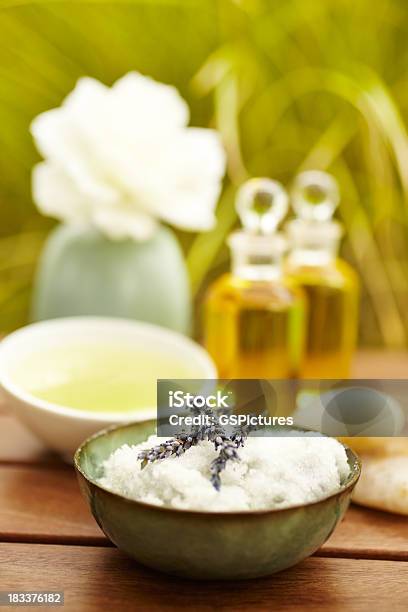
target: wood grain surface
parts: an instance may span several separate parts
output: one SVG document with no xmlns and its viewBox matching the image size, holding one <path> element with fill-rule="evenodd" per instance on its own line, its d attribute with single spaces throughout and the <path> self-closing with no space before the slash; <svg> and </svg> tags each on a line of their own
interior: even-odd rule
<svg viewBox="0 0 408 612">
<path fill-rule="evenodd" d="M 362 379 L 366 378 L 389 379 L 404 379 L 408 378 L 408 352 L 393 352 L 365 350 L 357 353 L 353 362 L 353 377 Z"/>
<path fill-rule="evenodd" d="M 0 466 L 0 498 L 2 505 L 0 512 L 0 541 L 19 541 L 89 544 L 109 544 L 92 517 L 80 493 L 73 468 L 62 465 L 57 468 L 31 466 Z"/>
<path fill-rule="evenodd" d="M 189 609 L 193 611 L 204 610 L 314 610 L 318 608 L 343 611 L 383 610 L 404 611 L 408 610 L 408 564 L 392 561 L 310 558 L 295 567 L 268 578 L 239 582 L 206 582 L 188 581 L 158 574 L 130 560 L 114 548 L 47 545 L 0 544 L 0 570 L 3 590 L 65 590 L 65 610 L 76 612 L 81 610 L 100 611 L 107 607 L 111 610 L 144 610 Z M 377 607 L 379 602 L 386 602 L 388 607 Z"/>
<path fill-rule="evenodd" d="M 0 411 L 0 464 L 11 463 L 19 464 L 24 463 L 35 464 L 40 463 L 42 464 L 47 463 L 60 464 L 59 458 L 54 454 L 46 450 L 38 439 L 15 418 L 11 415 Z"/>
</svg>

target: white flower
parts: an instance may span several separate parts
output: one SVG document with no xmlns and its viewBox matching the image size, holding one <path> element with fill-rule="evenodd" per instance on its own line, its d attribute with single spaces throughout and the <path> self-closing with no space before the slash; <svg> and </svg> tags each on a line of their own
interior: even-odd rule
<svg viewBox="0 0 408 612">
<path fill-rule="evenodd" d="M 130 236 L 141 241 L 152 236 L 159 219 L 186 230 L 200 231 L 211 229 L 215 221 L 214 211 L 220 191 L 225 168 L 225 156 L 217 131 L 187 127 L 189 112 L 187 105 L 175 88 L 133 72 L 120 79 L 110 88 L 91 78 L 81 78 L 59 108 L 42 113 L 32 122 L 31 131 L 37 146 L 45 161 L 36 165 L 33 171 L 33 197 L 41 212 L 68 222 L 87 222 L 97 227 L 110 238 L 117 239 Z"/>
</svg>

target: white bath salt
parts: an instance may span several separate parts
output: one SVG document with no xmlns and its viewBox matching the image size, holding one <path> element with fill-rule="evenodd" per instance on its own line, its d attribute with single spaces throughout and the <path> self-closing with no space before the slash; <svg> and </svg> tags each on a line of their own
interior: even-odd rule
<svg viewBox="0 0 408 612">
<path fill-rule="evenodd" d="M 298 431 L 293 437 L 250 437 L 239 451 L 240 461 L 228 461 L 226 468 L 222 473 L 220 491 L 215 490 L 210 481 L 209 465 L 218 456 L 212 443 L 204 441 L 191 448 L 179 457 L 171 457 L 151 463 L 143 469 L 137 457 L 141 450 L 155 446 L 166 439 L 152 436 L 145 443 L 135 446 L 124 445 L 113 452 L 104 463 L 104 475 L 99 482 L 103 487 L 132 499 L 155 505 L 182 509 L 208 511 L 239 511 L 283 508 L 318 501 L 336 492 L 347 478 L 350 471 L 345 450 L 335 439 L 319 436 L 300 436 Z"/>
</svg>

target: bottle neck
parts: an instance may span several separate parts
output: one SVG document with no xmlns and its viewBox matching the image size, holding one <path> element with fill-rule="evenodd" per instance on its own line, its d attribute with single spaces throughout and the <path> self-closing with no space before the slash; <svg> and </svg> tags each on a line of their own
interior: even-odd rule
<svg viewBox="0 0 408 612">
<path fill-rule="evenodd" d="M 317 266 L 328 266 L 335 262 L 338 252 L 338 244 L 335 248 L 329 249 L 316 248 L 294 247 L 290 253 L 288 259 L 290 263 L 296 266 L 308 266 L 312 267 Z"/>
<path fill-rule="evenodd" d="M 329 265 L 335 261 L 338 254 L 342 232 L 340 224 L 334 221 L 322 222 L 311 222 L 299 219 L 295 219 L 287 224 L 287 231 L 291 245 L 291 251 L 288 259 L 290 264 L 298 266 L 325 266 Z"/>
<path fill-rule="evenodd" d="M 232 257 L 232 272 L 234 276 L 247 280 L 256 281 L 267 281 L 276 280 L 280 278 L 282 274 L 282 258 L 275 260 L 270 260 L 270 259 L 261 261 L 258 259 L 242 257 L 242 254 L 234 254 Z"/>
<path fill-rule="evenodd" d="M 273 281 L 279 279 L 282 275 L 282 260 L 286 245 L 285 239 L 280 234 L 275 234 L 271 236 L 255 235 L 248 234 L 245 232 L 236 232 L 229 236 L 229 245 L 231 249 L 232 267 L 232 274 L 237 277 L 247 280 L 256 281 Z"/>
</svg>

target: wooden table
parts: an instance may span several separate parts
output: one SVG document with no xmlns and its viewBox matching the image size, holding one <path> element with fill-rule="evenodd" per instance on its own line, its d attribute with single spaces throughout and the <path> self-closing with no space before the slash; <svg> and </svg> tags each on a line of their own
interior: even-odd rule
<svg viewBox="0 0 408 612">
<path fill-rule="evenodd" d="M 96 525 L 80 495 L 73 470 L 43 448 L 7 411 L 7 405 L 0 406 L 0 590 L 65 590 L 65 610 L 76 612 L 108 609 L 112 611 L 181 609 L 202 610 L 314 610 L 318 608 L 343 611 L 408 610 L 408 518 L 365 509 L 353 506 L 329 541 L 313 556 L 291 569 L 267 578 L 237 583 L 205 583 L 185 581 L 156 573 L 133 562 L 111 545 Z M 408 355 L 367 353 L 358 355 L 355 372 L 358 377 L 406 377 L 408 373 Z"/>
</svg>

